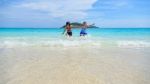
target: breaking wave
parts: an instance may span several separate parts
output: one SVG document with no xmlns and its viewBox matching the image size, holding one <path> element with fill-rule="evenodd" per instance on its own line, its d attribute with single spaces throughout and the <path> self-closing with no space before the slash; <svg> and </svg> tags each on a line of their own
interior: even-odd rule
<svg viewBox="0 0 150 84">
<path fill-rule="evenodd" d="M 54 39 L 50 38 L 40 39 L 35 38 L 37 39 L 29 39 L 23 38 L 25 39 L 6 39 L 0 40 L 0 47 L 17 47 L 15 46 L 19 47 L 32 46 L 42 46 L 53 47 L 57 46 L 64 47 L 82 47 L 86 46 L 99 47 L 114 47 L 129 48 L 139 48 L 150 47 L 150 41 L 138 40 L 114 40 L 98 39 L 94 39 L 78 38 L 67 38 L 63 39 L 65 38 Z"/>
</svg>

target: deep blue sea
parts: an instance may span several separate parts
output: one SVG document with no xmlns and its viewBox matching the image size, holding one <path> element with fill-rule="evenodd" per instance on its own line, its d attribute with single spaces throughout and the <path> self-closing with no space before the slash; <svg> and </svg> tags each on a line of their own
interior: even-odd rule
<svg viewBox="0 0 150 84">
<path fill-rule="evenodd" d="M 61 33 L 65 30 L 61 28 L 0 28 L 0 46 L 17 46 L 38 45 L 42 45 L 47 46 L 54 45 L 52 46 L 61 45 L 66 46 L 70 45 L 75 46 L 89 45 L 94 46 L 108 46 L 127 47 L 150 47 L 150 28 L 91 28 L 87 29 L 87 32 L 89 34 L 85 37 L 79 37 L 80 29 L 72 29 L 73 35 L 71 38 L 67 38 Z"/>
</svg>

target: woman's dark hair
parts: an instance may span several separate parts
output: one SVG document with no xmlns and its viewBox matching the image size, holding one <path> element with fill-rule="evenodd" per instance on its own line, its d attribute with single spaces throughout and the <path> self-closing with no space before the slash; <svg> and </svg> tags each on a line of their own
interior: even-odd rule
<svg viewBox="0 0 150 84">
<path fill-rule="evenodd" d="M 70 26 L 70 22 L 65 22 L 67 23 L 65 24 Z"/>
</svg>

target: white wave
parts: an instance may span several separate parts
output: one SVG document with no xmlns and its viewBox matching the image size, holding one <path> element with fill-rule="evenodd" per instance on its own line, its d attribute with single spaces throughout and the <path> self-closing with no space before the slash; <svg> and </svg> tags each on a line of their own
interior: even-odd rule
<svg viewBox="0 0 150 84">
<path fill-rule="evenodd" d="M 41 39 L 43 40 L 39 39 L 37 40 L 33 39 L 35 40 L 8 40 L 0 41 L 0 47 L 15 47 L 16 46 L 20 47 L 31 46 L 65 46 L 63 47 L 68 46 L 100 46 L 100 43 L 92 41 L 93 40 L 81 39 L 74 39 L 76 40 L 70 39 L 64 39 L 66 40 L 61 39 L 57 39 L 53 40 L 49 39 Z"/>
<path fill-rule="evenodd" d="M 87 46 L 98 47 L 113 47 L 128 48 L 139 48 L 150 47 L 150 43 L 149 41 L 133 40 L 119 40 L 121 41 L 115 40 L 111 40 L 97 39 L 81 38 L 66 38 L 52 39 L 47 38 L 43 39 L 18 39 L 20 40 L 16 39 L 18 40 L 13 39 L 1 40 L 0 43 L 0 47 L 13 47 L 17 46 L 18 47 L 33 46 L 45 46 L 49 47 L 54 46 L 67 47 L 71 46 L 72 48 L 72 46 L 77 47 Z"/>
<path fill-rule="evenodd" d="M 123 40 L 125 41 L 119 41 L 117 42 L 118 46 L 119 47 L 132 48 L 137 48 L 146 47 L 150 47 L 150 42 L 144 41 L 134 40 L 136 41 L 129 41 Z"/>
</svg>

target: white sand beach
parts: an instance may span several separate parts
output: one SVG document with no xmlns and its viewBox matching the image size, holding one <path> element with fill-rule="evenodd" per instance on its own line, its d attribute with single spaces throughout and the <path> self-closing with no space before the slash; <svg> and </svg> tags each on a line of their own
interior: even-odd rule
<svg viewBox="0 0 150 84">
<path fill-rule="evenodd" d="M 0 51 L 0 84 L 150 84 L 150 49 L 148 48 L 134 49 L 130 48 L 110 48 L 88 47 L 15 47 L 13 48 L 1 48 Z"/>
</svg>

